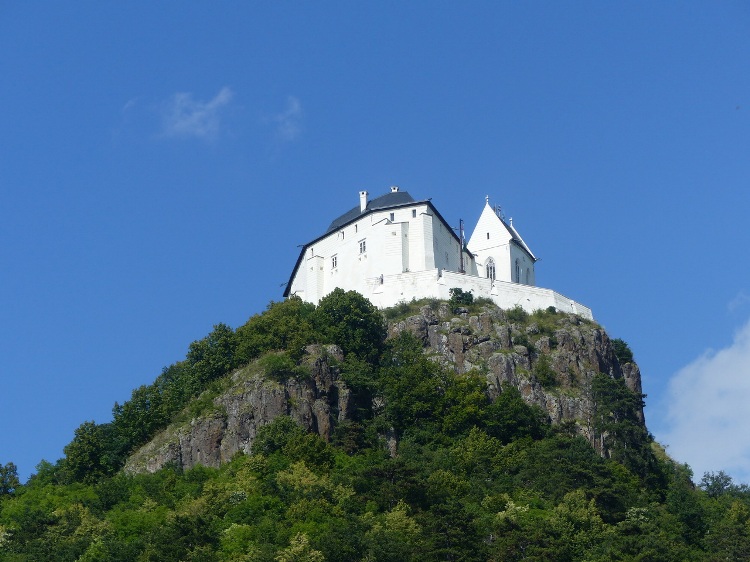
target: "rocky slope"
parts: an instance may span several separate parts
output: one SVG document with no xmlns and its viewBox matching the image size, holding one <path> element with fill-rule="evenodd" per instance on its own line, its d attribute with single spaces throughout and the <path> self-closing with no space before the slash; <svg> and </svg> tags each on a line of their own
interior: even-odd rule
<svg viewBox="0 0 750 562">
<path fill-rule="evenodd" d="M 635 363 L 618 363 L 609 336 L 596 324 L 571 315 L 549 312 L 527 316 L 517 311 L 503 311 L 491 305 L 473 307 L 475 312 L 460 308 L 453 312 L 446 303 L 434 303 L 389 324 L 389 335 L 408 330 L 422 341 L 427 354 L 459 373 L 475 369 L 486 375 L 489 395 L 493 400 L 507 383 L 518 388 L 527 402 L 535 404 L 547 412 L 552 423 L 573 422 L 577 430 L 596 446 L 591 426 L 592 404 L 590 389 L 591 378 L 598 373 L 623 379 L 631 391 L 641 394 L 640 371 Z M 208 407 L 180 423 L 174 423 L 130 457 L 124 469 L 129 472 L 154 471 L 169 463 L 188 468 L 198 464 L 215 467 L 239 452 L 249 452 L 258 429 L 280 415 L 289 415 L 309 430 L 329 439 L 336 423 L 347 419 L 350 409 L 349 391 L 340 379 L 336 363 L 343 358 L 337 346 L 308 346 L 303 363 L 312 376 L 276 382 L 266 375 L 259 361 L 233 373 L 219 395 L 210 400 Z"/>
<path fill-rule="evenodd" d="M 567 420 L 584 421 L 590 408 L 586 388 L 594 374 L 603 373 L 615 378 L 624 378 L 627 388 L 640 395 L 642 391 L 640 371 L 635 363 L 619 364 L 609 337 L 599 325 L 576 316 L 558 313 L 533 315 L 520 322 L 511 320 L 507 311 L 488 306 L 479 314 L 469 314 L 467 309 L 457 309 L 458 315 L 452 314 L 447 304 L 443 303 L 436 310 L 428 306 L 422 307 L 419 314 L 389 325 L 391 336 L 406 329 L 422 340 L 427 350 L 460 373 L 476 368 L 486 373 L 490 397 L 495 398 L 499 393 L 504 382 L 519 388 L 527 402 L 536 404 L 547 411 L 553 424 Z M 545 390 L 536 374 L 545 363 L 554 372 L 555 386 L 550 390 Z M 643 422 L 643 411 L 639 416 Z"/>
</svg>

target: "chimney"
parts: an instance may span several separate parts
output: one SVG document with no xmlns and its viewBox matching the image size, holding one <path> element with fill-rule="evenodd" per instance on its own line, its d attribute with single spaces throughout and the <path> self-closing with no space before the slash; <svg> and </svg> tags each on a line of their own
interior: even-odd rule
<svg viewBox="0 0 750 562">
<path fill-rule="evenodd" d="M 395 193 L 399 191 L 399 187 L 397 186 L 391 186 L 390 189 L 391 189 L 391 193 Z"/>
<path fill-rule="evenodd" d="M 363 212 L 365 211 L 368 203 L 368 192 L 366 191 L 360 191 L 360 211 Z"/>
</svg>

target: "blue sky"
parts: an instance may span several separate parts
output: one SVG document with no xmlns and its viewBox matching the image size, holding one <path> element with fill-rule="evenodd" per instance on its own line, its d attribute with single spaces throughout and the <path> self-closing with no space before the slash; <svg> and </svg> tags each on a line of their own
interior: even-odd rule
<svg viewBox="0 0 750 562">
<path fill-rule="evenodd" d="M 537 282 L 588 305 L 611 335 L 628 341 L 642 370 L 649 428 L 675 458 L 701 472 L 722 469 L 750 483 L 750 352 L 749 211 L 750 153 L 750 8 L 747 3 L 378 2 L 372 3 L 3 2 L 0 6 L 0 373 L 0 463 L 15 462 L 25 478 L 41 459 L 56 460 L 82 421 L 108 422 L 114 401 L 124 402 L 136 386 L 147 384 L 220 321 L 236 327 L 281 295 L 301 244 L 318 236 L 333 218 L 357 204 L 359 189 L 379 196 L 396 184 L 417 198 L 430 198 L 448 220 L 464 219 L 471 230 L 488 195 L 510 218 L 538 257 Z"/>
</svg>

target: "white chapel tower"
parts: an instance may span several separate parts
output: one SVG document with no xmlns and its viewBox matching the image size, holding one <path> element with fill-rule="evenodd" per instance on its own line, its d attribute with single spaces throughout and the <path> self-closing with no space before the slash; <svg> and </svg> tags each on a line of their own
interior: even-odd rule
<svg viewBox="0 0 750 562">
<path fill-rule="evenodd" d="M 534 265 L 537 259 L 513 226 L 512 220 L 507 224 L 498 212 L 489 205 L 489 197 L 486 197 L 486 203 L 467 246 L 469 250 L 475 257 L 479 276 L 495 280 L 535 286 L 535 276 Z"/>
</svg>

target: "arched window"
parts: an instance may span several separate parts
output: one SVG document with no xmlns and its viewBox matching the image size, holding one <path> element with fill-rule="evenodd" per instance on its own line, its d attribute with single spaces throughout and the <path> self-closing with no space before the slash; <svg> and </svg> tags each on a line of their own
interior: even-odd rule
<svg viewBox="0 0 750 562">
<path fill-rule="evenodd" d="M 525 284 L 530 284 L 530 269 L 528 268 L 526 268 L 525 277 Z"/>
<path fill-rule="evenodd" d="M 517 283 L 521 283 L 521 270 L 519 260 L 515 260 L 515 280 Z"/>
<path fill-rule="evenodd" d="M 494 260 L 491 258 L 489 258 L 486 263 L 485 267 L 486 271 L 486 277 L 493 282 L 496 278 L 496 269 Z"/>
</svg>

